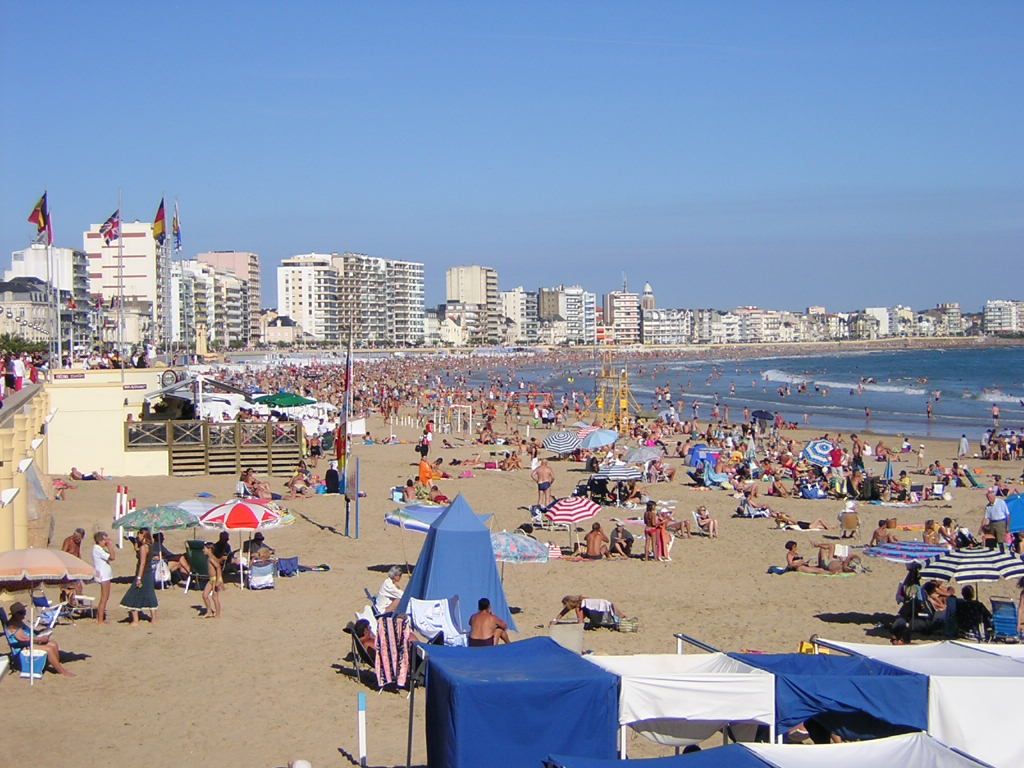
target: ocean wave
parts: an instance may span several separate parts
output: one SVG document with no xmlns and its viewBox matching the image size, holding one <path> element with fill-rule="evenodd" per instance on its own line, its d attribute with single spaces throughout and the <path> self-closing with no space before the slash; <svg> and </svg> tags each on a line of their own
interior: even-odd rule
<svg viewBox="0 0 1024 768">
<path fill-rule="evenodd" d="M 917 396 L 929 394 L 926 389 L 915 387 L 907 387 L 895 385 L 875 384 L 863 384 L 862 386 L 865 391 L 886 392 Z M 827 387 L 831 389 L 850 390 L 857 390 L 858 384 L 856 383 L 815 380 L 814 384 L 820 387 Z"/>
<path fill-rule="evenodd" d="M 770 369 L 761 373 L 762 380 L 794 384 L 800 384 L 808 381 L 807 377 L 791 374 L 775 369 Z"/>
<path fill-rule="evenodd" d="M 972 398 L 981 401 L 996 403 L 1014 403 L 1021 402 L 1022 398 L 1004 393 L 999 391 L 992 391 L 978 394 L 967 394 L 963 397 Z"/>
</svg>

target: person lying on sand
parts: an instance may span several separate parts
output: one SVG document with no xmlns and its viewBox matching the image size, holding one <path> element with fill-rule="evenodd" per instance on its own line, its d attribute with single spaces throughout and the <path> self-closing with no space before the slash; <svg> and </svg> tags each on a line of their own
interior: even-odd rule
<svg viewBox="0 0 1024 768">
<path fill-rule="evenodd" d="M 803 530 L 829 530 L 829 525 L 819 518 L 809 522 L 796 520 L 782 512 L 773 511 L 769 510 L 770 517 L 775 521 L 778 528 L 782 529 L 793 528 Z"/>
</svg>

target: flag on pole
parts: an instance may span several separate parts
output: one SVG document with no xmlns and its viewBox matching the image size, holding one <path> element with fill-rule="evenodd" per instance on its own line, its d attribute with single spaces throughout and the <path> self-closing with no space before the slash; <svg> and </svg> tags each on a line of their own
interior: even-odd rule
<svg viewBox="0 0 1024 768">
<path fill-rule="evenodd" d="M 51 222 L 47 201 L 47 192 L 44 193 L 37 203 L 28 217 L 28 221 L 35 224 L 37 228 L 37 235 L 42 236 L 45 232 L 45 240 L 46 244 L 51 245 L 53 241 Z M 41 242 L 41 237 L 36 239 Z"/>
<path fill-rule="evenodd" d="M 117 240 L 120 236 L 121 221 L 120 216 L 120 211 L 118 208 L 100 227 L 99 232 L 108 247 L 112 241 Z"/>
<path fill-rule="evenodd" d="M 174 206 L 174 214 L 172 220 L 172 232 L 174 243 L 174 247 L 175 251 L 182 251 L 182 246 L 180 224 L 180 214 L 177 199 Z"/>
<path fill-rule="evenodd" d="M 165 208 L 164 200 L 162 197 L 153 224 L 153 239 L 162 247 L 166 239 Z"/>
</svg>

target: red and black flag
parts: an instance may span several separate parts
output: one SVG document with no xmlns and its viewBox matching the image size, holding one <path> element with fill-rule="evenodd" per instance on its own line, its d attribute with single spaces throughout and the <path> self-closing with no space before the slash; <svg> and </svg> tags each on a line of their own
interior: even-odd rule
<svg viewBox="0 0 1024 768">
<path fill-rule="evenodd" d="M 28 217 L 28 221 L 35 224 L 37 228 L 37 236 L 41 236 L 45 231 L 46 235 L 46 242 L 49 246 L 53 240 L 50 213 L 49 215 L 47 200 L 47 194 L 45 191 Z"/>
</svg>

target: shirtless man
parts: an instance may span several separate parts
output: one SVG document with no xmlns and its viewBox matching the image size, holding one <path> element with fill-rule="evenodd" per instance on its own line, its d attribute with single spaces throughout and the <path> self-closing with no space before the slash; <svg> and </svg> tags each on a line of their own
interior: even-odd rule
<svg viewBox="0 0 1024 768">
<path fill-rule="evenodd" d="M 539 465 L 531 474 L 531 478 L 537 483 L 538 495 L 538 505 L 544 508 L 550 506 L 553 500 L 551 491 L 551 487 L 554 481 L 554 473 L 548 465 L 547 459 L 541 459 Z"/>
<path fill-rule="evenodd" d="M 888 528 L 886 519 L 878 519 L 878 526 L 872 535 L 869 546 L 877 546 L 883 544 L 893 543 L 899 540 L 897 536 Z"/>
<path fill-rule="evenodd" d="M 583 553 L 584 557 L 595 560 L 604 558 L 609 556 L 609 540 L 607 536 L 603 531 L 599 522 L 593 522 L 592 529 L 585 537 L 585 548 Z"/>
<path fill-rule="evenodd" d="M 504 621 L 493 615 L 490 609 L 490 602 L 488 598 L 480 598 L 478 602 L 478 612 L 472 615 L 470 619 L 470 630 L 468 641 L 469 647 L 486 646 L 494 646 L 500 640 L 506 643 L 510 642 L 507 630 L 507 625 Z"/>
</svg>

